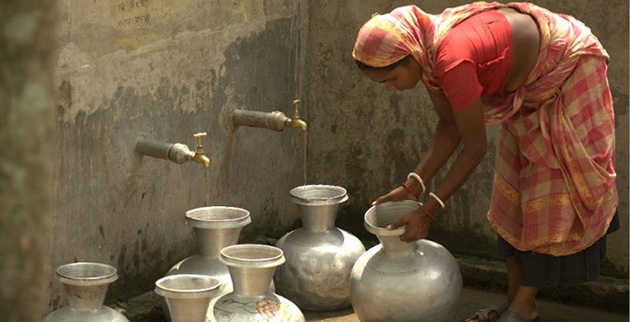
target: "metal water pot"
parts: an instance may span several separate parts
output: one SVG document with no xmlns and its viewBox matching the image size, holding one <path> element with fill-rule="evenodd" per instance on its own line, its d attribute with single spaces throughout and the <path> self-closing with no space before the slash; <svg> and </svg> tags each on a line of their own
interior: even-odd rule
<svg viewBox="0 0 630 322">
<path fill-rule="evenodd" d="M 170 320 L 173 322 L 206 322 L 206 318 L 211 299 L 219 288 L 220 282 L 216 279 L 205 275 L 189 274 L 180 274 L 160 278 L 155 284 L 155 292 L 165 298 L 169 310 Z"/>
<path fill-rule="evenodd" d="M 237 243 L 242 228 L 251 222 L 250 213 L 245 209 L 233 207 L 212 206 L 192 209 L 187 211 L 185 215 L 187 225 L 193 228 L 196 236 L 199 253 L 183 260 L 173 266 L 165 276 L 170 276 L 182 274 L 198 274 L 216 278 L 220 283 L 218 290 L 212 293 L 212 302 L 222 295 L 232 292 L 233 288 L 228 269 L 219 259 L 221 249 Z M 169 310 L 164 300 L 162 306 L 168 320 L 170 317 Z M 212 314 L 209 310 L 208 319 L 213 319 Z"/>
<path fill-rule="evenodd" d="M 294 188 L 290 192 L 292 202 L 297 205 L 298 211 L 301 218 L 303 227 L 294 230 L 286 234 L 276 243 L 276 247 L 282 249 L 287 262 L 277 269 L 274 279 L 277 293 L 286 297 L 304 310 L 335 310 L 350 307 L 350 276 L 352 268 L 357 259 L 365 252 L 365 248 L 358 238 L 347 232 L 335 227 L 335 221 L 340 204 L 346 201 L 348 197 L 345 189 L 341 187 L 328 185 L 306 185 Z"/>
<path fill-rule="evenodd" d="M 244 209 L 233 207 L 212 206 L 192 209 L 186 212 L 186 224 L 194 229 L 199 250 L 199 254 L 194 255 L 187 258 L 174 265 L 168 272 L 166 276 L 181 274 L 198 274 L 210 276 L 219 280 L 221 285 L 215 297 L 232 292 L 232 284 L 227 267 L 219 260 L 221 248 L 232 245 L 237 244 L 241 228 L 251 223 L 250 212 Z"/>
<path fill-rule="evenodd" d="M 387 321 L 404 322 L 430 321 L 435 322 L 453 322 L 460 302 L 462 287 L 462 280 L 458 265 L 453 256 L 442 246 L 432 241 L 424 239 L 409 243 L 403 242 L 398 238 L 405 232 L 405 226 L 391 231 L 386 229 L 387 225 L 397 222 L 402 216 L 418 208 L 419 203 L 409 200 L 397 202 L 388 202 L 369 208 L 364 217 L 364 224 L 366 229 L 378 237 L 380 244 L 373 247 L 358 259 L 353 268 L 351 279 L 351 300 L 354 310 L 362 322 L 383 322 Z"/>
<path fill-rule="evenodd" d="M 67 298 L 68 305 L 52 312 L 45 317 L 44 322 L 130 322 L 125 316 L 115 310 L 103 305 L 109 284 L 118 279 L 116 268 L 106 264 L 86 262 L 79 262 L 65 265 L 58 267 L 56 271 L 58 280 L 63 283 Z"/>
<path fill-rule="evenodd" d="M 211 308 L 216 322 L 238 321 L 243 322 L 257 321 L 274 322 L 304 322 L 305 318 L 299 308 L 289 300 L 270 291 L 270 283 L 276 267 L 282 265 L 285 261 L 282 250 L 273 246 L 253 244 L 244 244 L 228 246 L 221 250 L 221 261 L 228 267 L 233 284 L 234 292 L 219 297 Z"/>
</svg>

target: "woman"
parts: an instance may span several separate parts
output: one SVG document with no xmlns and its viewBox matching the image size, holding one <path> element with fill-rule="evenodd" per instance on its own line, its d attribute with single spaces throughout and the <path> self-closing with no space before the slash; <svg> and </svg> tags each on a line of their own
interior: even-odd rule
<svg viewBox="0 0 630 322">
<path fill-rule="evenodd" d="M 392 90 L 411 89 L 422 80 L 440 117 L 430 146 L 403 185 L 376 199 L 374 204 L 395 200 L 416 199 L 425 192 L 425 186 L 462 142 L 463 148 L 436 189 L 428 194 L 419 210 L 408 214 L 391 228 L 407 225 L 407 231 L 400 239 L 409 242 L 426 237 L 432 220 L 448 199 L 466 180 L 485 156 L 487 147 L 485 124 L 500 124 L 500 136 L 491 203 L 486 217 L 498 234 L 499 249 L 506 258 L 508 270 L 508 303 L 477 312 L 469 321 L 538 321 L 538 313 L 533 302 L 540 287 L 554 287 L 566 282 L 582 282 L 592 280 L 599 275 L 599 261 L 604 252 L 605 236 L 613 220 L 618 201 L 615 184 L 614 157 L 614 116 L 611 96 L 606 76 L 608 55 L 587 27 L 572 17 L 553 13 L 530 3 L 499 4 L 480 2 L 446 10 L 440 15 L 428 15 L 415 6 L 401 7 L 385 15 L 376 15 L 362 26 L 353 49 L 353 57 L 364 74 Z"/>
</svg>

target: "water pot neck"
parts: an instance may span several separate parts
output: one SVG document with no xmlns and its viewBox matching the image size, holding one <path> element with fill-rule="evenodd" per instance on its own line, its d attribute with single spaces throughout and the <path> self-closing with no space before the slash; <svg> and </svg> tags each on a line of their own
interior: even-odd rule
<svg viewBox="0 0 630 322">
<path fill-rule="evenodd" d="M 213 258 L 219 258 L 221 249 L 227 246 L 236 244 L 240 235 L 241 227 L 233 228 L 211 229 L 194 227 L 194 230 L 197 237 L 197 241 L 200 255 Z"/>
<path fill-rule="evenodd" d="M 384 253 L 391 257 L 400 257 L 405 256 L 412 253 L 418 249 L 418 244 L 415 242 L 408 243 L 400 240 L 400 236 L 395 235 L 393 236 L 378 236 L 379 241 L 382 245 Z"/>
<path fill-rule="evenodd" d="M 91 312 L 100 310 L 102 308 L 109 284 L 105 284 L 90 286 L 80 286 L 67 284 L 63 284 L 65 289 L 69 306 L 74 310 L 82 312 Z"/>
<path fill-rule="evenodd" d="M 208 310 L 208 306 L 210 302 L 210 298 L 166 298 L 170 312 L 171 322 L 203 321 L 204 321 Z"/>
<path fill-rule="evenodd" d="M 323 232 L 331 230 L 335 228 L 335 221 L 339 206 L 339 204 L 334 204 L 330 205 L 298 205 L 298 211 L 300 215 L 304 229 L 315 232 Z"/>
<path fill-rule="evenodd" d="M 228 266 L 229 271 L 232 281 L 235 295 L 245 297 L 260 297 L 269 293 L 271 281 L 276 267 L 261 268 L 241 267 Z"/>
</svg>

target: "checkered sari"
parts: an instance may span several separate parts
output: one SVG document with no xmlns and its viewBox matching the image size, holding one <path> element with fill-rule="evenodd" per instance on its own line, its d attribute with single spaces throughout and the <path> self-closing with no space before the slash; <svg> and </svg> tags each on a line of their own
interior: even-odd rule
<svg viewBox="0 0 630 322">
<path fill-rule="evenodd" d="M 612 99 L 606 75 L 608 55 L 587 27 L 572 17 L 555 14 L 529 3 L 513 3 L 508 5 L 533 16 L 537 22 L 541 33 L 541 44 L 538 63 L 522 87 L 502 103 L 486 100 L 484 105 L 487 123 L 501 125 L 491 205 L 487 216 L 491 224 L 503 238 L 516 248 L 523 251 L 533 251 L 557 256 L 573 254 L 588 247 L 604 235 L 616 210 L 618 199 L 615 183 L 614 156 L 614 115 Z"/>
<path fill-rule="evenodd" d="M 608 55 L 587 27 L 572 17 L 553 13 L 530 3 L 514 3 L 506 4 L 478 2 L 450 9 L 438 15 L 427 14 L 415 6 L 401 7 L 385 15 L 376 15 L 362 26 L 353 49 L 353 58 L 367 65 L 377 67 L 387 66 L 410 54 L 423 68 L 421 79 L 430 91 L 442 91 L 432 72 L 439 43 L 451 28 L 468 17 L 485 10 L 510 7 L 533 16 L 540 29 L 541 45 L 537 64 L 522 87 L 506 98 L 482 98 L 486 124 L 501 124 L 500 138 L 491 204 L 487 216 L 491 224 L 502 237 L 519 250 L 540 252 L 557 256 L 575 253 L 591 245 L 606 232 L 618 203 L 615 181 L 614 160 L 614 116 L 611 96 L 606 76 Z"/>
</svg>

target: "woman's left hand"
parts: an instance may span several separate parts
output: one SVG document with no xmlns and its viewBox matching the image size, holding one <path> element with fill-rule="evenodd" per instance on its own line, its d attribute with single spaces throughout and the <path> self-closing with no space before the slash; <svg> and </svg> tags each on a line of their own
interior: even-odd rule
<svg viewBox="0 0 630 322">
<path fill-rule="evenodd" d="M 386 202 L 391 201 L 396 201 L 407 200 L 407 199 L 416 201 L 415 197 L 414 195 L 410 193 L 401 186 L 392 190 L 388 193 L 382 196 L 381 196 L 371 203 L 372 207 L 373 206 Z"/>
</svg>

